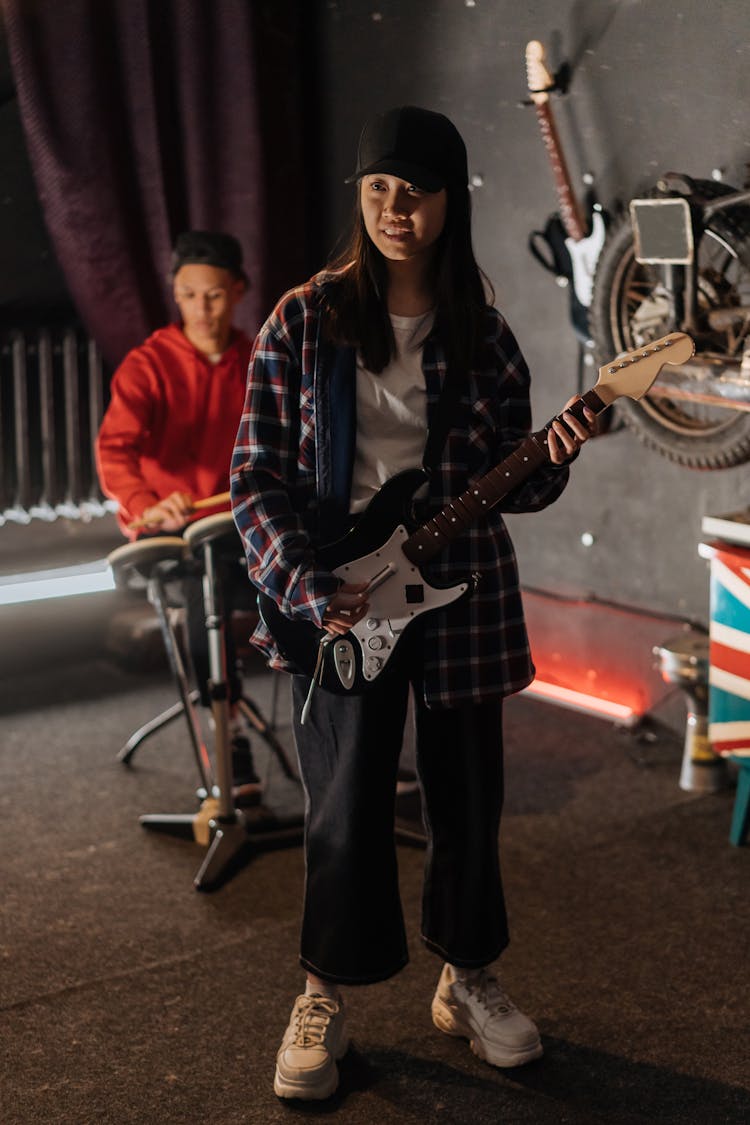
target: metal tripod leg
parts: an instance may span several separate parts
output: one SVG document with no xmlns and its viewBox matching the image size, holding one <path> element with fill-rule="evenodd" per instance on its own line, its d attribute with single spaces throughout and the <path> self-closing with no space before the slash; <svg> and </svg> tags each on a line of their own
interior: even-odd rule
<svg viewBox="0 0 750 1125">
<path fill-rule="evenodd" d="M 180 705 L 186 717 L 192 749 L 204 791 L 210 795 L 213 791 L 213 781 L 211 763 L 202 736 L 200 726 L 193 703 L 195 697 L 190 689 L 186 672 L 180 649 L 166 611 L 166 597 L 162 581 L 157 568 L 148 581 L 148 598 L 155 609 L 159 620 L 169 663 L 178 687 L 180 698 Z"/>
<path fill-rule="evenodd" d="M 185 712 L 184 704 L 180 700 L 143 725 L 134 732 L 118 753 L 117 759 L 125 764 L 129 764 L 132 757 L 140 744 L 152 735 Z M 195 690 L 190 692 L 191 703 L 196 703 L 200 697 L 200 693 Z"/>
<path fill-rule="evenodd" d="M 228 822 L 218 817 L 212 821 L 213 837 L 205 858 L 194 879 L 194 885 L 197 890 L 210 891 L 223 883 L 237 868 L 243 857 L 248 858 L 253 852 L 264 849 L 298 845 L 302 838 L 301 817 L 278 818 L 269 810 L 261 808 L 246 811 L 234 810 L 233 815 Z"/>
<path fill-rule="evenodd" d="M 244 695 L 236 704 L 256 731 L 263 739 L 276 756 L 286 777 L 295 781 L 300 780 L 290 761 L 285 749 L 275 735 L 272 727 L 265 719 L 255 703 Z"/>
</svg>

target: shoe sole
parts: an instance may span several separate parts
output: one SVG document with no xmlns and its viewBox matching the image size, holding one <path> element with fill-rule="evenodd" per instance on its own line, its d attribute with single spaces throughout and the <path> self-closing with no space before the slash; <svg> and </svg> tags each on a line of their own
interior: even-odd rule
<svg viewBox="0 0 750 1125">
<path fill-rule="evenodd" d="M 308 1100 L 323 1100 L 333 1095 L 338 1087 L 339 1079 L 338 1070 L 334 1063 L 332 1072 L 326 1074 L 318 1084 L 314 1085 L 302 1081 L 296 1082 L 281 1076 L 277 1068 L 274 1080 L 274 1091 L 278 1098 Z"/>
<path fill-rule="evenodd" d="M 277 1064 L 274 1080 L 274 1093 L 281 1098 L 307 1100 L 323 1100 L 333 1095 L 338 1087 L 339 1081 L 339 1073 L 336 1063 L 347 1053 L 350 1043 L 348 1039 L 341 1045 L 331 1061 L 331 1065 L 314 1084 L 304 1080 L 295 1080 L 281 1075 Z"/>
<path fill-rule="evenodd" d="M 476 1036 L 474 1029 L 469 1024 L 462 1024 L 448 1006 L 439 999 L 434 999 L 432 1005 L 432 1020 L 437 1029 L 448 1035 L 468 1040 L 470 1048 L 476 1056 L 491 1065 L 501 1068 L 510 1068 L 520 1066 L 542 1057 L 543 1047 L 539 1039 L 520 1050 L 499 1053 L 499 1048 L 495 1047 L 488 1049 L 482 1040 Z"/>
</svg>

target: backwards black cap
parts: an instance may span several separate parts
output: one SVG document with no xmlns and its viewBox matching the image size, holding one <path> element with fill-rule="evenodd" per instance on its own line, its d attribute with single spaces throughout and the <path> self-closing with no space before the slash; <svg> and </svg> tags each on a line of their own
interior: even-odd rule
<svg viewBox="0 0 750 1125">
<path fill-rule="evenodd" d="M 443 114 L 413 106 L 402 106 L 378 114 L 365 124 L 360 137 L 356 172 L 345 181 L 351 183 L 368 174 L 383 173 L 395 175 L 431 193 L 448 186 L 466 186 L 468 182 L 468 170 L 466 148 L 458 131 L 451 121 Z"/>
<path fill-rule="evenodd" d="M 182 266 L 188 264 L 204 264 L 228 270 L 237 277 L 247 281 L 247 276 L 243 268 L 243 260 L 242 249 L 237 239 L 226 233 L 203 231 L 187 231 L 178 235 L 173 249 L 171 271 L 173 277 Z"/>
</svg>

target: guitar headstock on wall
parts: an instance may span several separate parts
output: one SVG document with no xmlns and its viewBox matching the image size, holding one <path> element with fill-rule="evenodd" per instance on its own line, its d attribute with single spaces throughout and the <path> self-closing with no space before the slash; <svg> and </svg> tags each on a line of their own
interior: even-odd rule
<svg viewBox="0 0 750 1125">
<path fill-rule="evenodd" d="M 695 344 L 691 337 L 683 332 L 673 332 L 642 347 L 623 354 L 599 369 L 599 376 L 595 389 L 598 396 L 605 405 L 609 405 L 619 398 L 625 396 L 637 400 L 644 396 L 656 380 L 664 364 L 683 364 L 694 354 Z"/>
<path fill-rule="evenodd" d="M 549 100 L 549 91 L 555 87 L 555 79 L 550 73 L 547 65 L 545 48 L 540 41 L 532 40 L 527 43 L 525 54 L 528 90 L 531 100 L 538 106 L 546 104 Z"/>
</svg>

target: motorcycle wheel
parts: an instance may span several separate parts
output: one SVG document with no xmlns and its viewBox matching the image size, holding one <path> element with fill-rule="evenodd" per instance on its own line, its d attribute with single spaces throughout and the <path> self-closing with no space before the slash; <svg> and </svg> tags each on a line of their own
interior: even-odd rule
<svg viewBox="0 0 750 1125">
<path fill-rule="evenodd" d="M 624 215 L 611 226 L 597 266 L 589 320 L 600 366 L 621 352 L 635 349 L 676 329 L 659 267 L 636 262 L 633 234 L 629 213 Z M 642 400 L 619 399 L 617 406 L 619 416 L 646 445 L 675 462 L 695 469 L 722 469 L 750 460 L 750 413 L 685 401 L 645 396 Z M 733 306 L 750 307 L 750 207 L 738 206 L 713 215 L 698 248 L 697 274 L 699 317 L 695 354 L 739 358 L 749 345 L 747 317 L 739 333 L 734 326 L 720 332 L 709 326 L 705 315 L 711 308 Z M 698 188 L 708 197 L 732 190 L 708 181 L 696 181 Z"/>
</svg>

